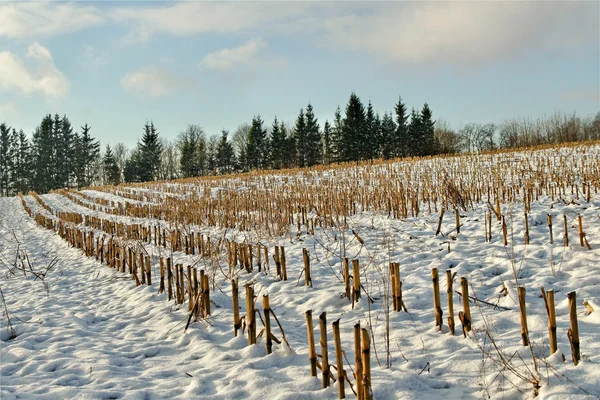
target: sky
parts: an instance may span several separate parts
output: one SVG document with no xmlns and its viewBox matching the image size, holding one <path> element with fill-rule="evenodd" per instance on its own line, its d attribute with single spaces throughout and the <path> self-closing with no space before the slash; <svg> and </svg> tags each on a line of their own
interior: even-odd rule
<svg viewBox="0 0 600 400">
<path fill-rule="evenodd" d="M 496 122 L 515 117 L 537 117 L 557 111 L 574 112 L 586 117 L 600 111 L 600 1 L 555 2 L 549 1 L 479 1 L 456 2 L 294 1 L 231 1 L 209 2 L 192 1 L 66 2 L 0 2 L 0 121 L 30 134 L 46 113 L 66 114 L 76 128 L 89 123 L 92 134 L 104 144 L 122 142 L 131 147 L 137 142 L 147 121 L 153 121 L 162 136 L 172 140 L 189 124 L 199 124 L 209 136 L 219 134 L 223 128 L 233 132 L 241 123 L 249 123 L 258 113 L 269 126 L 275 116 L 290 123 L 310 101 L 321 125 L 355 92 L 365 104 L 370 100 L 378 113 L 391 112 L 400 95 L 409 108 L 430 104 L 435 119 L 445 120 L 457 128 L 468 122 Z"/>
</svg>

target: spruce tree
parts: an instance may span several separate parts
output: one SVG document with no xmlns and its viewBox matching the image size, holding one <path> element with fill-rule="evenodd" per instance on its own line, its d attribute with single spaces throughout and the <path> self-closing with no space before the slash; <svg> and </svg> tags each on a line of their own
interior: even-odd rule
<svg viewBox="0 0 600 400">
<path fill-rule="evenodd" d="M 76 156 L 75 155 L 76 167 L 77 188 L 81 188 L 90 185 L 94 177 L 94 164 L 100 155 L 100 144 L 90 133 L 91 127 L 86 124 L 81 129 L 81 134 L 75 136 Z"/>
<path fill-rule="evenodd" d="M 342 161 L 343 153 L 343 121 L 341 115 L 341 110 L 338 104 L 334 116 L 334 123 L 333 127 L 331 131 L 331 154 L 330 156 L 331 162 L 338 162 Z"/>
<path fill-rule="evenodd" d="M 14 127 L 10 136 L 8 153 L 10 160 L 10 168 L 9 189 L 9 195 L 16 195 L 18 191 L 17 186 L 19 177 L 17 168 L 19 161 L 19 135 Z"/>
<path fill-rule="evenodd" d="M 33 153 L 33 176 L 32 189 L 39 193 L 47 193 L 52 187 L 53 157 L 54 146 L 52 134 L 53 124 L 52 116 L 48 113 L 42 120 L 40 124 L 35 130 L 32 137 Z"/>
<path fill-rule="evenodd" d="M 162 149 L 162 145 L 159 139 L 159 134 L 152 122 L 144 124 L 144 133 L 141 140 L 138 144 L 137 177 L 141 182 L 145 182 L 152 181 L 158 178 L 158 173 L 160 168 Z"/>
<path fill-rule="evenodd" d="M 360 147 L 362 151 L 361 158 L 371 160 L 376 157 L 379 150 L 379 135 L 376 117 L 371 101 L 369 101 L 366 114 L 365 121 L 365 129 L 362 138 Z"/>
<path fill-rule="evenodd" d="M 427 103 L 425 103 L 421 111 L 420 117 L 421 125 L 421 135 L 423 147 L 423 155 L 432 155 L 437 153 L 437 148 L 434 134 L 435 126 L 435 122 L 433 119 L 432 112 Z"/>
<path fill-rule="evenodd" d="M 408 156 L 412 151 L 408 129 L 408 118 L 406 105 L 402 102 L 402 98 L 400 96 L 398 102 L 395 106 L 396 120 L 396 130 L 391 141 L 391 150 L 390 156 L 393 158 Z"/>
<path fill-rule="evenodd" d="M 332 129 L 327 119 L 324 124 L 323 133 L 323 163 L 327 164 L 331 163 L 333 159 L 332 157 L 333 153 L 332 138 Z"/>
<path fill-rule="evenodd" d="M 8 196 L 11 192 L 13 184 L 14 170 L 14 164 L 13 166 L 14 156 L 13 151 L 14 147 L 12 144 L 13 138 L 11 134 L 11 128 L 5 123 L 1 123 L 0 126 L 0 196 Z"/>
<path fill-rule="evenodd" d="M 263 122 L 259 114 L 253 118 L 251 127 L 248 133 L 247 144 L 247 154 L 249 167 L 255 169 L 262 169 L 268 167 L 269 143 L 266 130 L 263 126 Z"/>
<path fill-rule="evenodd" d="M 305 122 L 305 159 L 304 157 L 305 165 L 309 167 L 320 163 L 321 159 L 321 138 L 320 127 L 317 118 L 315 117 L 312 105 L 309 103 L 306 108 L 306 111 L 304 116 Z"/>
<path fill-rule="evenodd" d="M 116 159 L 110 146 L 107 144 L 104 155 L 103 160 L 104 179 L 104 183 L 110 185 L 118 185 L 120 182 L 120 171 L 116 161 Z"/>
<path fill-rule="evenodd" d="M 285 154 L 287 155 L 284 160 L 284 168 L 292 168 L 297 166 L 295 154 L 296 154 L 296 143 L 294 135 L 294 129 L 289 128 L 281 121 L 280 129 L 285 138 L 286 138 L 285 143 Z"/>
<path fill-rule="evenodd" d="M 141 164 L 140 158 L 139 142 L 137 147 L 133 150 L 132 150 L 129 156 L 125 162 L 123 173 L 125 182 L 130 183 L 137 182 L 141 182 L 139 169 Z"/>
<path fill-rule="evenodd" d="M 21 129 L 18 134 L 18 147 L 17 154 L 14 165 L 16 178 L 15 179 L 15 188 L 16 192 L 25 193 L 31 189 L 32 181 L 32 157 L 30 144 L 28 138 L 24 132 Z"/>
<path fill-rule="evenodd" d="M 382 138 L 382 120 L 378 112 L 375 115 L 373 130 L 373 134 L 374 144 L 372 148 L 372 152 L 373 158 L 381 158 Z"/>
<path fill-rule="evenodd" d="M 235 165 L 235 155 L 232 143 L 228 141 L 228 131 L 223 130 L 217 148 L 216 163 L 218 172 L 222 174 L 228 174 L 234 171 Z"/>
<path fill-rule="evenodd" d="M 363 136 L 365 132 L 366 124 L 365 109 L 359 97 L 353 92 L 351 95 L 345 110 L 345 117 L 343 121 L 342 134 L 343 147 L 342 150 L 343 156 L 341 161 L 358 161 L 364 153 L 361 149 L 361 144 L 365 143 Z"/>
<path fill-rule="evenodd" d="M 307 142 L 306 121 L 304 111 L 305 110 L 301 109 L 296 120 L 294 131 L 294 136 L 296 152 L 297 165 L 302 168 L 306 166 L 307 162 Z"/>
<path fill-rule="evenodd" d="M 423 139 L 424 139 L 422 127 L 420 114 L 413 108 L 411 112 L 411 117 L 409 126 L 408 131 L 408 149 L 407 156 L 421 156 L 425 154 L 424 144 Z"/>
<path fill-rule="evenodd" d="M 54 122 L 55 128 L 56 152 L 57 156 L 56 163 L 56 187 L 70 187 L 75 177 L 75 166 L 76 162 L 75 157 L 77 153 L 74 144 L 74 140 L 73 129 L 69 120 L 66 115 L 60 118 L 56 114 Z"/>
<path fill-rule="evenodd" d="M 397 156 L 398 153 L 397 150 L 399 148 L 394 146 L 394 139 L 397 132 L 397 127 L 392 114 L 385 113 L 381 122 L 381 156 L 385 159 L 389 159 Z"/>
<path fill-rule="evenodd" d="M 270 157 L 271 163 L 271 167 L 275 169 L 280 169 L 284 166 L 284 162 L 285 158 L 290 156 L 286 152 L 287 148 L 285 129 L 283 131 L 281 125 L 276 116 L 271 127 L 271 153 Z"/>
<path fill-rule="evenodd" d="M 205 173 L 207 157 L 206 150 L 206 141 L 204 132 L 201 127 L 194 125 L 188 125 L 185 131 L 180 134 L 178 140 L 178 145 L 180 153 L 180 169 L 183 177 L 190 177 L 203 175 Z"/>
</svg>

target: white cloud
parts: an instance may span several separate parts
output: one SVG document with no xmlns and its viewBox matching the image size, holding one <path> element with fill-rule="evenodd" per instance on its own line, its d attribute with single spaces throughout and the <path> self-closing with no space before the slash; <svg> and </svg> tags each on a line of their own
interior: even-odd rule
<svg viewBox="0 0 600 400">
<path fill-rule="evenodd" d="M 110 15 L 114 20 L 133 27 L 124 38 L 125 44 L 133 44 L 147 41 L 153 34 L 164 33 L 179 36 L 187 36 L 206 33 L 250 33 L 259 28 L 263 31 L 271 31 L 279 34 L 293 21 L 304 15 L 309 15 L 315 3 L 305 2 L 179 2 L 172 4 L 143 8 L 137 5 L 113 9 Z"/>
<path fill-rule="evenodd" d="M 137 5 L 112 9 L 111 16 L 115 20 L 133 27 L 125 39 L 129 43 L 146 41 L 156 34 L 187 36 L 209 33 L 218 34 L 234 34 L 268 39 L 273 36 L 290 35 L 305 37 L 314 43 L 335 50 L 350 50 L 361 54 L 368 53 L 385 62 L 474 65 L 509 58 L 521 57 L 530 52 L 549 49 L 568 50 L 586 41 L 598 46 L 600 2 L 498 1 L 332 2 L 301 2 L 180 2 L 146 8 Z"/>
<path fill-rule="evenodd" d="M 152 65 L 152 66 L 140 68 L 133 72 L 125 75 L 121 80 L 121 85 L 126 92 L 133 93 L 141 96 L 162 97 L 168 95 L 175 89 L 181 86 L 182 82 L 169 71 L 165 69 Z"/>
<path fill-rule="evenodd" d="M 16 3 L 11 2 L 0 4 L 0 37 L 6 37 L 14 39 L 43 38 L 74 32 L 103 23 L 103 18 L 95 7 L 78 5 L 73 3 L 51 2 L 22 2 Z"/>
<path fill-rule="evenodd" d="M 228 71 L 237 66 L 244 66 L 254 68 L 260 66 L 286 66 L 285 59 L 269 54 L 267 43 L 261 38 L 256 38 L 250 40 L 238 47 L 223 49 L 208 54 L 200 61 L 200 66 L 221 71 Z"/>
<path fill-rule="evenodd" d="M 23 94 L 30 94 L 39 92 L 50 98 L 61 98 L 65 96 L 69 90 L 69 82 L 62 72 L 58 70 L 54 63 L 53 57 L 48 49 L 36 42 L 28 47 L 26 57 L 33 61 L 33 65 L 29 67 L 17 56 L 11 52 L 7 51 L 0 52 L 0 89 L 19 92 Z"/>
<path fill-rule="evenodd" d="M 468 65 L 521 56 L 527 53 L 549 48 L 564 49 L 580 44 L 587 40 L 594 40 L 598 45 L 599 13 L 598 3 L 538 2 L 483 1 L 479 2 L 439 2 L 413 2 L 386 4 L 370 15 L 349 15 L 331 18 L 325 24 L 326 36 L 331 46 L 352 50 L 370 52 L 388 61 L 416 63 L 447 63 Z"/>
</svg>

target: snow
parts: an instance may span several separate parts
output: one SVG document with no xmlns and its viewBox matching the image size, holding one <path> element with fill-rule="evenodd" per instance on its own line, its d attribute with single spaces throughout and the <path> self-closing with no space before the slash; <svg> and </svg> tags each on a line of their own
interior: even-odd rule
<svg viewBox="0 0 600 400">
<path fill-rule="evenodd" d="M 258 299 L 268 292 L 271 306 L 281 322 L 290 346 L 274 344 L 273 354 L 266 355 L 264 339 L 249 347 L 245 335 L 233 336 L 231 284 L 208 259 L 176 252 L 172 262 L 199 266 L 215 279 L 216 290 L 211 291 L 212 313 L 208 320 L 194 323 L 184 332 L 188 304 L 176 305 L 158 292 L 158 259 L 166 250 L 148 244 L 144 245 L 152 260 L 153 286 L 136 286 L 128 274 L 122 274 L 82 255 L 54 233 L 39 226 L 26 214 L 18 198 L 0 198 L 0 283 L 6 306 L 0 321 L 0 398 L 101 398 L 312 399 L 337 398 L 337 384 L 322 390 L 320 377 L 310 377 L 305 312 L 312 308 L 319 354 L 318 314 L 327 312 L 330 364 L 336 364 L 331 323 L 340 318 L 342 348 L 354 368 L 353 324 L 372 327 L 371 364 L 374 399 L 532 398 L 533 387 L 495 363 L 499 356 L 486 335 L 486 328 L 512 366 L 526 376 L 534 372 L 531 349 L 521 345 L 516 277 L 525 286 L 529 333 L 534 354 L 539 357 L 540 399 L 591 399 L 600 396 L 600 308 L 590 313 L 581 302 L 600 304 L 600 194 L 593 193 L 589 203 L 580 198 L 578 204 L 562 203 L 543 196 L 532 202 L 529 223 L 531 244 L 524 245 L 523 205 L 518 202 L 501 204 L 509 226 L 509 246 L 504 247 L 500 227 L 493 216 L 493 236 L 491 244 L 484 239 L 484 204 L 476 204 L 473 210 L 461 212 L 461 233 L 435 237 L 438 213 L 427 213 L 401 220 L 366 211 L 347 218 L 346 245 L 348 258 L 360 258 L 365 288 L 375 302 L 369 303 L 365 295 L 353 308 L 343 294 L 339 257 L 342 241 L 329 229 L 315 228 L 315 236 L 297 233 L 294 225 L 284 237 L 260 238 L 264 244 L 285 246 L 289 281 L 275 280 L 272 259 L 269 273 L 239 271 L 240 315 L 245 315 L 245 282 L 253 282 Z M 460 291 L 459 277 L 469 278 L 470 295 L 507 309 L 471 304 L 473 331 L 464 339 L 457 314 L 462 310 L 461 297 L 454 295 L 456 335 L 448 333 L 445 270 L 457 273 L 453 289 Z M 400 262 L 404 299 L 408 312 L 390 313 L 390 346 L 391 368 L 386 368 L 384 287 L 390 261 Z M 355 180 L 359 166 L 342 175 L 340 171 L 323 170 L 291 176 L 271 176 L 270 183 L 284 185 L 310 181 L 327 186 L 333 179 Z M 157 223 L 149 220 L 101 213 L 78 205 L 57 193 L 40 196 L 53 210 L 79 212 L 129 223 Z M 576 290 L 582 359 L 576 367 L 570 360 L 568 292 Z M 547 318 L 540 289 L 554 289 L 559 352 L 549 356 Z M 207 184 L 213 195 L 220 190 L 265 190 L 260 178 L 245 178 Z M 435 326 L 430 269 L 439 268 L 444 327 L 440 333 Z M 216 237 L 257 240 L 260 234 L 204 227 L 191 228 Z M 585 161 L 581 148 L 565 148 L 553 156 L 580 165 Z M 302 252 L 304 247 L 310 250 L 313 287 L 304 287 Z M 577 215 L 581 215 L 592 250 L 578 246 Z M 84 191 L 88 195 L 121 202 L 136 202 L 108 192 Z M 562 214 L 569 218 L 570 247 L 562 246 Z M 451 232 L 454 226 L 454 213 L 448 210 L 441 232 Z M 554 244 L 550 244 L 546 222 L 548 212 L 554 217 Z M 49 215 L 30 195 L 24 198 L 33 211 Z M 527 154 L 532 165 L 548 157 L 548 151 Z M 493 168 L 499 159 L 481 155 L 481 168 Z M 185 184 L 186 196 L 200 196 L 204 189 Z M 159 202 L 160 184 L 143 190 Z M 437 172 L 435 162 L 427 159 L 418 164 Z M 600 155 L 600 146 L 590 147 L 588 157 Z M 274 335 L 281 337 L 278 327 L 271 318 Z M 351 229 L 361 235 L 364 245 L 353 237 Z M 11 337 L 7 315 L 17 336 Z M 521 177 L 507 173 L 506 180 L 517 180 Z M 525 157 L 525 153 L 513 153 L 514 160 Z M 355 397 L 346 385 L 346 398 Z M 184 186 L 168 185 L 170 192 Z M 350 365 L 344 365 L 353 383 Z M 555 164 L 549 164 L 547 173 L 553 172 Z M 582 182 L 575 172 L 572 181 Z M 257 332 L 263 327 L 258 319 Z"/>
</svg>

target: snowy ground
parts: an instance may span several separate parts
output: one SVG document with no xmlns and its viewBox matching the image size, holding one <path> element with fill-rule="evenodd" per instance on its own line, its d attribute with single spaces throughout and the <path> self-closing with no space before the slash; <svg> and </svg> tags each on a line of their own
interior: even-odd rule
<svg viewBox="0 0 600 400">
<path fill-rule="evenodd" d="M 318 314 L 327 311 L 330 363 L 336 363 L 330 324 L 340 317 L 343 347 L 353 365 L 353 325 L 360 320 L 363 327 L 371 324 L 375 348 L 371 348 L 374 399 L 467 398 L 532 398 L 533 387 L 508 370 L 513 367 L 522 376 L 538 376 L 541 382 L 540 399 L 591 399 L 600 396 L 600 309 L 588 314 L 581 301 L 600 304 L 600 195 L 595 193 L 589 203 L 563 204 L 544 196 L 532 204 L 530 215 L 531 245 L 523 245 L 522 204 L 503 206 L 511 234 L 509 246 L 504 247 L 499 226 L 494 222 L 492 243 L 485 242 L 483 232 L 484 204 L 462 214 L 463 228 L 447 249 L 447 238 L 434 237 L 437 220 L 435 213 L 399 221 L 367 213 L 347 220 L 364 241 L 363 246 L 349 234 L 348 257 L 362 260 L 365 287 L 375 301 L 371 304 L 363 298 L 354 309 L 342 295 L 338 261 L 332 254 L 339 252 L 340 240 L 329 231 L 317 228 L 315 235 L 293 235 L 272 242 L 285 245 L 289 280 L 282 282 L 258 272 L 240 272 L 240 315 L 245 314 L 244 282 L 254 281 L 257 296 L 269 293 L 272 307 L 282 324 L 291 348 L 275 344 L 273 355 L 266 355 L 263 339 L 251 347 L 244 336 L 233 338 L 231 289 L 224 277 L 217 277 L 217 290 L 211 293 L 213 312 L 208 323 L 197 322 L 184 334 L 187 303 L 177 306 L 157 291 L 157 285 L 136 287 L 128 275 L 116 272 L 70 248 L 59 236 L 36 225 L 23 209 L 18 198 L 0 198 L 0 283 L 6 307 L 1 310 L 0 398 L 103 398 L 310 399 L 337 398 L 336 384 L 321 390 L 321 378 L 310 378 L 304 311 L 313 309 L 318 353 Z M 471 305 L 473 331 L 466 339 L 461 335 L 459 319 L 455 336 L 448 334 L 445 269 L 456 271 L 455 289 L 460 291 L 459 278 L 466 275 L 472 287 L 471 295 L 508 309 Z M 390 346 L 391 368 L 386 368 L 384 292 L 383 281 L 389 260 L 400 262 L 404 301 L 409 312 L 390 313 Z M 567 293 L 576 289 L 582 359 L 578 366 L 573 365 L 567 334 L 569 323 Z M 539 288 L 555 289 L 559 350 L 549 357 L 546 310 Z M 515 277 L 527 288 L 527 309 L 530 338 L 539 369 L 536 373 L 530 347 L 522 347 Z M 430 271 L 439 268 L 445 324 L 441 333 L 435 328 Z M 52 208 L 100 215 L 55 194 L 41 196 Z M 302 272 L 302 247 L 310 249 L 313 287 L 305 287 Z M 592 250 L 579 247 L 576 215 L 581 213 Z M 562 246 L 562 214 L 568 215 L 572 243 L 567 249 Z M 499 357 L 485 333 L 487 329 L 509 362 L 507 366 L 497 364 Z M 174 263 L 203 265 L 199 258 L 175 253 Z M 548 243 L 547 213 L 555 217 L 555 244 Z M 154 277 L 160 250 L 149 244 L 146 248 L 152 256 Z M 453 230 L 452 212 L 444 223 L 444 233 Z M 455 314 L 462 310 L 459 295 L 454 295 Z M 26 195 L 26 201 L 33 206 L 36 200 Z M 344 367 L 353 381 L 350 365 Z M 347 399 L 354 396 L 346 386 Z M 273 323 L 275 335 L 281 336 Z"/>
</svg>

